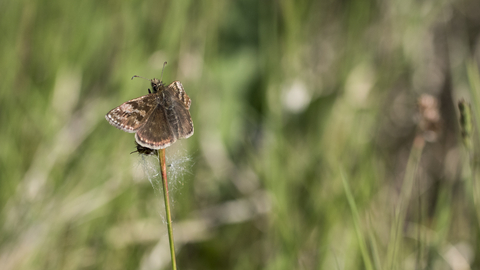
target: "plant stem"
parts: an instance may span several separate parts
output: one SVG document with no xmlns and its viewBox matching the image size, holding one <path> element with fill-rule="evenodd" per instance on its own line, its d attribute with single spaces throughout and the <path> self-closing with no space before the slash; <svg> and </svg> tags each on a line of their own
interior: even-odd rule
<svg viewBox="0 0 480 270">
<path fill-rule="evenodd" d="M 412 196 L 412 191 L 415 182 L 415 178 L 422 155 L 423 150 L 425 145 L 425 141 L 421 135 L 417 135 L 414 140 L 408 161 L 400 194 L 399 202 L 394 214 L 394 223 L 391 232 L 391 238 L 388 249 L 387 261 L 388 269 L 398 269 L 397 262 L 397 254 L 402 250 L 401 248 L 403 236 L 402 229 L 403 231 L 408 206 Z"/>
<path fill-rule="evenodd" d="M 171 255 L 172 269 L 176 270 L 176 264 L 174 244 L 172 224 L 171 218 L 171 214 L 169 200 L 168 184 L 167 177 L 166 168 L 165 149 L 159 149 L 158 152 L 159 159 L 162 178 L 163 190 L 164 194 L 165 210 L 166 210 L 167 222 L 169 241 L 170 251 Z"/>
</svg>

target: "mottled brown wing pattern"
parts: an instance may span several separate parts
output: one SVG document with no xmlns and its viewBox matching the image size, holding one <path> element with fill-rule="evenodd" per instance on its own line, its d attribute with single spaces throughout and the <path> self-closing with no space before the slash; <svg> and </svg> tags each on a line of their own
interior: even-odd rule
<svg viewBox="0 0 480 270">
<path fill-rule="evenodd" d="M 146 149 L 162 149 L 167 147 L 174 143 L 177 139 L 187 138 L 193 135 L 194 129 L 189 110 L 191 102 L 182 85 L 179 81 L 175 81 L 167 86 L 157 79 L 152 79 L 151 82 L 153 93 L 128 101 L 107 113 L 106 118 L 112 125 L 127 132 L 134 133 L 136 141 L 139 145 L 136 152 L 144 154 Z"/>
<path fill-rule="evenodd" d="M 105 117 L 108 122 L 112 125 L 122 130 L 130 133 L 134 133 L 144 125 L 148 119 L 150 115 L 154 110 L 157 104 L 156 95 L 154 94 L 150 94 L 129 101 L 124 103 L 108 112 Z"/>
<path fill-rule="evenodd" d="M 182 101 L 185 106 L 189 109 L 191 104 L 191 100 L 187 94 L 186 93 L 181 82 L 177 81 L 175 81 L 170 84 L 167 87 L 168 90 L 173 90 L 175 96 L 181 101 Z"/>
<path fill-rule="evenodd" d="M 193 123 L 191 118 L 189 110 L 184 106 L 180 100 L 174 99 L 172 102 L 172 109 L 167 108 L 165 110 L 168 121 L 170 123 L 171 129 L 176 138 L 179 139 L 187 138 L 194 134 L 194 130 Z"/>
<path fill-rule="evenodd" d="M 163 107 L 159 106 L 153 111 L 145 125 L 138 130 L 135 135 L 136 140 L 141 146 L 146 147 L 152 149 L 161 149 L 165 148 L 169 146 L 175 142 L 177 138 L 173 133 L 171 129 L 168 121 Z"/>
</svg>

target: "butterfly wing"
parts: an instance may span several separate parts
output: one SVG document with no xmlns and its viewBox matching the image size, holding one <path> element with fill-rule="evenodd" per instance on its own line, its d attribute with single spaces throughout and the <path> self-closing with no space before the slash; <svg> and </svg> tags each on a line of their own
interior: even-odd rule
<svg viewBox="0 0 480 270">
<path fill-rule="evenodd" d="M 194 133 L 193 123 L 189 111 L 191 100 L 185 92 L 182 84 L 178 81 L 174 81 L 170 85 L 151 94 L 147 95 L 128 101 L 107 113 L 106 118 L 109 123 L 118 128 L 127 132 L 134 133 L 137 143 L 143 147 L 154 149 L 162 149 L 168 147 L 178 139 L 190 137 Z"/>
<path fill-rule="evenodd" d="M 173 92 L 176 98 L 177 98 L 186 106 L 187 110 L 189 109 L 191 104 L 191 100 L 187 94 L 186 93 L 181 82 L 177 81 L 173 81 L 169 86 L 168 84 L 167 89 Z"/>
<path fill-rule="evenodd" d="M 136 133 L 135 136 L 137 143 L 142 146 L 152 149 L 162 149 L 168 147 L 176 141 L 177 137 L 173 134 L 168 121 L 164 106 L 158 105 L 153 111 L 148 120 Z"/>
<path fill-rule="evenodd" d="M 171 129 L 176 138 L 180 139 L 187 138 L 193 135 L 194 131 L 193 122 L 189 111 L 182 101 L 173 98 L 172 102 L 173 106 L 166 109 L 166 115 L 171 127 Z"/>
<path fill-rule="evenodd" d="M 152 113 L 157 105 L 156 94 L 149 94 L 126 102 L 119 106 L 113 109 L 105 115 L 106 120 L 112 125 L 119 129 L 131 133 L 133 133 L 140 129 L 146 122 L 149 117 Z"/>
<path fill-rule="evenodd" d="M 189 110 L 191 103 L 190 99 L 184 90 L 183 85 L 178 81 L 174 81 L 167 87 L 164 95 L 166 100 L 166 114 L 168 119 L 171 126 L 172 131 L 178 139 L 187 138 L 194 134 L 193 122 L 191 118 Z"/>
</svg>

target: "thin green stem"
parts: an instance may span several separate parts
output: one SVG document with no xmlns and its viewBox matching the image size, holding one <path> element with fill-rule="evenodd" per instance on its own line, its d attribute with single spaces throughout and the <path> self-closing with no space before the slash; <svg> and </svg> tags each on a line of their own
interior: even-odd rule
<svg viewBox="0 0 480 270">
<path fill-rule="evenodd" d="M 387 261 L 388 269 L 398 269 L 397 262 L 397 255 L 401 250 L 403 234 L 402 231 L 409 203 L 411 199 L 415 178 L 422 154 L 425 144 L 424 139 L 418 134 L 414 140 L 414 141 L 407 165 L 400 195 L 399 202 L 395 210 L 394 223 L 391 232 L 391 239 L 389 244 Z"/>
<path fill-rule="evenodd" d="M 158 151 L 158 153 L 161 171 L 163 188 L 164 196 L 165 207 L 167 219 L 167 223 L 169 240 L 170 251 L 171 255 L 172 269 L 176 270 L 176 264 L 174 244 L 172 224 L 171 218 L 171 214 L 169 200 L 168 184 L 167 177 L 166 168 L 165 149 L 162 149 Z"/>
<path fill-rule="evenodd" d="M 373 267 L 366 243 L 361 229 L 360 222 L 360 216 L 356 205 L 355 200 L 350 188 L 349 183 L 346 178 L 344 171 L 340 170 L 341 175 L 344 188 L 346 196 L 348 202 L 352 213 L 354 226 L 358 241 L 363 260 L 365 265 L 365 269 L 373 270 Z"/>
<path fill-rule="evenodd" d="M 478 221 L 480 222 L 480 199 L 479 195 L 478 184 L 475 180 L 476 172 L 476 164 L 475 159 L 473 134 L 474 130 L 473 115 L 472 109 L 469 103 L 462 99 L 458 102 L 458 106 L 460 114 L 460 121 L 461 133 L 466 152 L 467 157 L 469 166 L 466 169 L 465 173 L 466 177 L 467 188 L 472 197 L 473 202 Z M 478 71 L 471 71 L 470 73 L 472 89 L 476 86 L 480 89 L 480 84 L 478 76 Z M 477 95 L 477 98 L 479 98 L 477 93 L 473 94 L 473 92 L 476 92 L 474 88 L 474 91 L 472 91 L 472 95 Z"/>
</svg>

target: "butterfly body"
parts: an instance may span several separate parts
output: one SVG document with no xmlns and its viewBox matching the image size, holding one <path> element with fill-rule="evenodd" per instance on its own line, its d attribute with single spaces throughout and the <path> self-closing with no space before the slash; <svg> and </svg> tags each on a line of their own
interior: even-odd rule
<svg viewBox="0 0 480 270">
<path fill-rule="evenodd" d="M 150 94 L 128 101 L 110 111 L 105 117 L 110 124 L 124 131 L 131 133 L 135 133 L 135 138 L 138 144 L 144 147 L 157 150 L 165 148 L 173 144 L 176 140 L 190 137 L 194 132 L 193 123 L 189 111 L 191 100 L 185 92 L 183 86 L 179 81 L 175 81 L 167 86 L 157 79 L 151 79 L 152 91 Z"/>
</svg>

